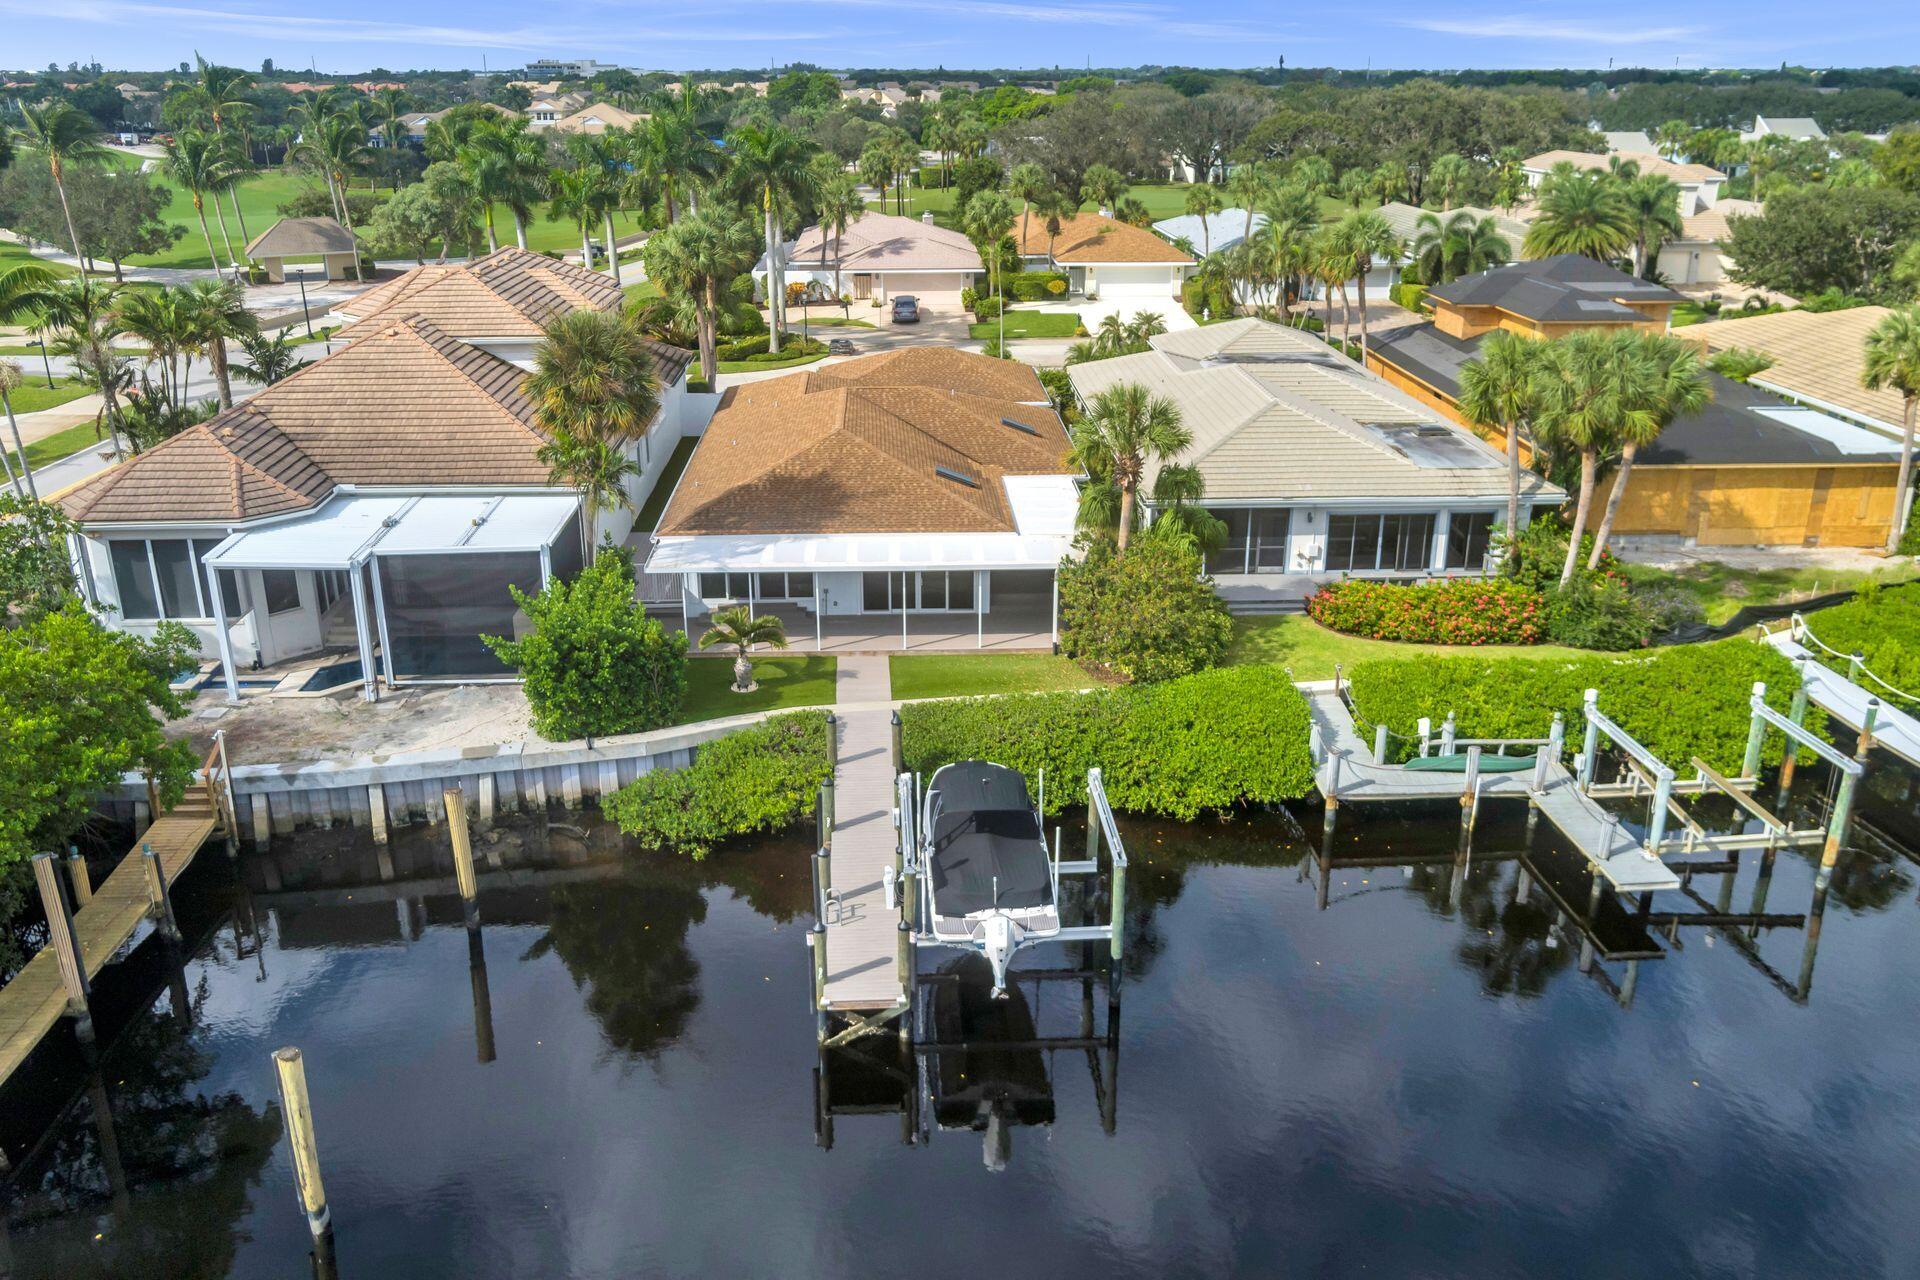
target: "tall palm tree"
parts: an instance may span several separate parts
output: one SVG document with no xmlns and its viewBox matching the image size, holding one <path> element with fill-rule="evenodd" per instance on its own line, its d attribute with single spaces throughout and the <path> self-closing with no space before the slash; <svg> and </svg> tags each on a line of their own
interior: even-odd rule
<svg viewBox="0 0 1920 1280">
<path fill-rule="evenodd" d="M 599 216 L 601 193 L 605 186 L 604 176 L 597 171 L 584 168 L 571 169 L 555 169 L 547 183 L 549 195 L 549 216 L 558 221 L 563 220 L 573 223 L 580 233 L 583 265 L 592 270 L 593 260 L 591 231 Z"/>
<path fill-rule="evenodd" d="M 405 130 L 400 118 L 410 104 L 404 89 L 384 88 L 375 92 L 370 99 L 372 119 L 383 137 L 388 154 L 397 158 L 400 148 L 404 142 Z M 398 166 L 390 169 L 390 178 L 394 183 L 397 194 Z"/>
<path fill-rule="evenodd" d="M 857 184 L 852 175 L 840 173 L 823 184 L 816 199 L 816 210 L 822 232 L 822 268 L 827 260 L 828 237 L 831 236 L 835 264 L 834 293 L 836 299 L 841 295 L 840 245 L 846 229 L 864 213 L 865 206 L 858 193 Z"/>
<path fill-rule="evenodd" d="M 1305 155 L 1294 161 L 1288 172 L 1288 182 L 1316 197 L 1324 194 L 1333 187 L 1335 180 L 1333 166 L 1325 157 L 1318 155 Z"/>
<path fill-rule="evenodd" d="M 1354 211 L 1344 216 L 1338 224 L 1339 242 L 1348 256 L 1349 272 L 1356 281 L 1360 326 L 1361 359 L 1363 364 L 1370 352 L 1366 280 L 1377 262 L 1392 259 L 1400 252 L 1401 244 L 1389 223 L 1376 211 Z"/>
<path fill-rule="evenodd" d="M 588 207 L 596 214 L 602 226 L 610 269 L 616 286 L 623 284 L 613 215 L 622 207 L 623 194 L 622 170 L 627 164 L 627 149 L 618 135 L 579 135 L 568 138 L 567 148 L 581 170 L 595 176 L 589 195 Z"/>
<path fill-rule="evenodd" d="M 232 173 L 224 148 L 211 134 L 190 129 L 181 131 L 164 145 L 163 169 L 170 180 L 188 191 L 205 241 L 211 265 L 217 273 L 221 266 L 205 215 L 205 199 L 213 193 L 218 210 L 217 194 L 228 182 Z M 233 263 L 229 244 L 229 263 Z"/>
<path fill-rule="evenodd" d="M 769 354 L 777 353 L 785 315 L 785 291 L 782 219 L 786 212 L 811 199 L 817 176 L 810 163 L 818 146 L 783 126 L 745 125 L 727 135 L 734 160 L 728 177 L 738 195 L 760 207 L 768 266 Z"/>
<path fill-rule="evenodd" d="M 1590 571 L 1598 568 L 1606 547 L 1639 450 L 1651 444 L 1676 418 L 1700 412 L 1712 400 L 1712 391 L 1703 373 L 1699 354 L 1690 346 L 1663 335 L 1637 332 L 1622 336 L 1621 345 L 1628 358 L 1651 366 L 1652 375 L 1645 388 L 1648 397 L 1643 412 L 1627 413 L 1619 431 L 1621 458 L 1587 565 Z"/>
<path fill-rule="evenodd" d="M 770 614 L 753 616 L 746 606 L 734 606 L 714 612 L 713 624 L 699 639 L 699 648 L 731 648 L 735 651 L 733 692 L 750 692 L 754 687 L 750 651 L 755 645 L 765 644 L 774 648 L 788 648 L 784 624 L 778 616 Z"/>
<path fill-rule="evenodd" d="M 185 403 L 180 362 L 195 342 L 181 308 L 182 291 L 172 286 L 156 290 L 124 293 L 117 301 L 117 320 L 120 331 L 138 339 L 145 345 L 147 366 L 159 366 L 161 392 L 171 404 Z"/>
<path fill-rule="evenodd" d="M 1144 385 L 1125 382 L 1098 393 L 1072 432 L 1071 462 L 1088 473 L 1109 476 L 1119 492 L 1116 539 L 1117 551 L 1126 552 L 1139 488 L 1151 463 L 1174 460 L 1192 444 L 1192 433 L 1182 424 L 1180 409 L 1168 398 L 1152 394 Z"/>
<path fill-rule="evenodd" d="M 523 251 L 527 247 L 526 230 L 534 206 L 546 196 L 546 185 L 550 175 L 542 139 L 527 132 L 524 119 L 487 119 L 476 123 L 458 157 L 467 169 L 477 189 L 488 202 L 486 220 L 490 251 L 499 248 L 493 222 L 493 205 L 505 204 L 514 219 L 516 242 Z"/>
<path fill-rule="evenodd" d="M 322 123 L 316 154 L 339 189 L 343 223 L 350 237 L 355 235 L 348 195 L 351 175 L 367 159 L 366 130 L 356 113 L 344 113 L 327 117 Z M 357 243 L 353 264 L 356 280 L 364 280 Z"/>
<path fill-rule="evenodd" d="M 1043 221 L 1043 228 L 1047 234 L 1047 259 L 1050 270 L 1058 270 L 1058 263 L 1054 256 L 1055 243 L 1066 222 L 1078 212 L 1078 201 L 1063 188 L 1056 186 L 1044 194 L 1037 203 L 1036 209 Z"/>
<path fill-rule="evenodd" d="M 710 104 L 704 95 L 690 86 L 680 91 L 663 94 L 650 103 L 651 118 L 635 128 L 640 166 L 660 181 L 668 224 L 674 222 L 682 210 L 678 197 L 689 193 L 695 185 L 713 180 L 725 169 L 725 153 L 713 142 L 707 118 Z"/>
<path fill-rule="evenodd" d="M 1098 209 L 1112 212 L 1128 189 L 1128 185 L 1123 175 L 1109 165 L 1095 164 L 1088 167 L 1082 176 L 1080 194 L 1083 202 L 1093 202 Z"/>
<path fill-rule="evenodd" d="M 1001 345 L 1004 350 L 1004 299 L 1001 295 L 1002 240 L 1013 228 L 1015 217 L 1012 202 L 1005 194 L 997 191 L 986 191 L 978 194 L 966 205 L 965 232 L 978 247 L 987 265 L 991 290 L 1001 304 L 998 314 L 1001 332 Z"/>
<path fill-rule="evenodd" d="M 583 309 L 562 314 L 547 324 L 534 356 L 534 370 L 523 380 L 522 389 L 533 405 L 537 427 L 549 438 L 541 459 L 581 495 L 582 531 L 587 556 L 595 552 L 597 513 L 626 502 L 626 482 L 635 472 L 626 450 L 646 433 L 659 410 L 658 387 L 646 341 L 627 315 Z"/>
<path fill-rule="evenodd" d="M 1510 538 L 1518 530 L 1520 475 L 1519 438 L 1521 424 L 1531 418 L 1536 404 L 1539 355 L 1543 348 L 1537 341 L 1498 329 L 1481 340 L 1477 357 L 1460 368 L 1458 409 L 1476 425 L 1503 429 L 1509 476 L 1506 531 Z"/>
<path fill-rule="evenodd" d="M 1242 241 L 1252 238 L 1254 214 L 1265 201 L 1273 186 L 1270 176 L 1255 164 L 1243 164 L 1236 167 L 1227 175 L 1226 188 L 1229 197 L 1246 212 Z"/>
<path fill-rule="evenodd" d="M 1903 399 L 1903 431 L 1892 524 L 1885 547 L 1890 554 L 1897 551 L 1912 510 L 1913 460 L 1917 414 L 1920 410 L 1920 306 L 1894 311 L 1879 321 L 1866 337 L 1862 385 L 1871 390 L 1890 388 L 1899 391 Z"/>
<path fill-rule="evenodd" d="M 1052 184 L 1050 176 L 1043 167 L 1031 160 L 1013 166 L 1007 176 L 1005 189 L 1012 196 L 1021 201 L 1021 230 L 1019 239 L 1023 249 L 1027 242 L 1030 213 L 1034 202 L 1042 197 Z"/>
<path fill-rule="evenodd" d="M 1437 285 L 1505 263 L 1509 253 L 1509 244 L 1491 217 L 1477 218 L 1464 211 L 1453 214 L 1444 221 L 1432 213 L 1422 214 L 1416 224 L 1416 233 L 1409 251 L 1421 277 L 1428 285 Z"/>
<path fill-rule="evenodd" d="M 1201 220 L 1203 235 L 1203 245 L 1202 258 L 1210 256 L 1210 219 L 1224 209 L 1224 202 L 1217 187 L 1211 183 L 1202 181 L 1190 186 L 1185 193 L 1184 204 L 1185 213 Z"/>
<path fill-rule="evenodd" d="M 7 476 L 16 493 L 37 501 L 39 497 L 33 477 L 32 470 L 11 401 L 11 394 L 25 384 L 25 377 L 19 364 L 11 360 L 0 360 L 0 408 L 4 409 L 12 437 L 14 454 L 20 465 L 21 477 L 16 479 L 11 461 L 6 466 Z M 5 454 L 5 447 L 0 445 L 0 454 Z"/>
<path fill-rule="evenodd" d="M 224 144 L 238 141 L 237 137 L 229 137 L 228 126 L 236 124 L 253 106 L 244 94 L 253 82 L 252 76 L 240 69 L 210 64 L 195 51 L 197 82 L 194 89 L 198 108 L 210 124 L 214 135 Z M 249 239 L 242 209 L 237 198 L 237 184 L 230 183 L 227 189 L 240 230 L 243 245 Z M 244 150 L 229 154 L 230 166 L 236 175 L 250 165 L 250 158 Z"/>
<path fill-rule="evenodd" d="M 120 444 L 121 424 L 118 392 L 127 384 L 127 358 L 114 352 L 113 341 L 124 332 L 119 315 L 116 288 L 83 278 L 49 287 L 36 305 L 43 324 L 57 335 L 53 345 L 54 353 L 67 356 L 77 370 L 96 384 L 103 398 L 103 419 L 117 456 L 125 456 Z"/>
<path fill-rule="evenodd" d="M 233 406 L 230 368 L 226 342 L 243 340 L 259 332 L 258 318 L 246 307 L 240 287 L 232 281 L 200 280 L 180 289 L 180 307 L 191 344 L 206 355 L 215 381 L 219 407 L 224 410 Z"/>
<path fill-rule="evenodd" d="M 1689 142 L 1694 131 L 1686 121 L 1674 118 L 1658 126 L 1652 137 L 1657 153 L 1669 160 L 1675 160 L 1687 151 Z"/>
<path fill-rule="evenodd" d="M 1442 212 L 1449 212 L 1454 204 L 1463 200 L 1473 172 L 1471 164 L 1463 157 L 1454 153 L 1448 153 L 1435 159 L 1427 170 L 1423 186 L 1423 195 L 1440 200 Z"/>
<path fill-rule="evenodd" d="M 1624 184 L 1622 194 L 1633 227 L 1632 272 L 1638 278 L 1648 278 L 1663 242 L 1682 234 L 1682 222 L 1679 211 L 1681 189 L 1672 179 L 1659 174 L 1640 174 Z"/>
<path fill-rule="evenodd" d="M 754 263 L 757 237 L 748 221 L 723 205 L 711 204 L 697 213 L 689 214 L 649 238 L 642 252 L 648 277 L 668 296 L 690 302 L 696 318 L 696 329 L 703 378 L 712 387 L 717 376 L 717 325 L 723 296 L 729 285 Z"/>
<path fill-rule="evenodd" d="M 95 140 L 98 130 L 90 118 L 67 102 L 55 100 L 34 106 L 15 99 L 15 111 L 22 122 L 12 130 L 12 136 L 22 150 L 38 152 L 45 157 L 61 206 L 75 259 L 84 273 L 86 260 L 76 232 L 65 187 L 65 175 L 68 165 L 91 166 L 104 162 L 109 153 Z"/>
<path fill-rule="evenodd" d="M 1570 581 L 1578 562 L 1581 542 L 1590 510 L 1600 457 L 1624 438 L 1647 435 L 1652 415 L 1654 364 L 1633 348 L 1630 334 L 1584 330 L 1547 342 L 1541 350 L 1534 420 L 1535 433 L 1551 441 L 1556 449 L 1576 449 L 1580 458 L 1580 480 L 1577 504 L 1560 582 Z"/>
<path fill-rule="evenodd" d="M 1541 184 L 1535 220 L 1526 233 L 1522 251 L 1531 259 L 1571 253 L 1605 261 L 1619 258 L 1633 245 L 1635 232 L 1632 215 L 1618 181 L 1607 172 L 1575 170 L 1568 164 L 1557 167 Z"/>
</svg>

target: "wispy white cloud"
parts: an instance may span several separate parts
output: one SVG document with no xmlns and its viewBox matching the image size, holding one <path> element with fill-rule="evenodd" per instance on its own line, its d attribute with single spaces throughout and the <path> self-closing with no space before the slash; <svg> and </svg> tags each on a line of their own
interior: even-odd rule
<svg viewBox="0 0 1920 1280">
<path fill-rule="evenodd" d="M 1446 18 L 1417 17 L 1393 20 L 1394 25 L 1445 34 L 1501 39 L 1547 40 L 1597 45 L 1661 43 L 1695 39 L 1707 33 L 1703 27 L 1686 25 L 1643 27 L 1626 20 L 1588 20 L 1521 14 L 1509 14 L 1478 17 Z"/>
<path fill-rule="evenodd" d="M 1066 26 L 1122 28 L 1147 34 L 1176 35 L 1196 38 L 1270 42 L 1299 39 L 1283 24 L 1265 21 L 1257 23 L 1230 20 L 1192 21 L 1180 7 L 1123 0 L 1096 0 L 1085 4 L 1062 0 L 911 0 L 910 9 L 915 14 L 936 13 L 974 19 Z M 879 10 L 902 13 L 904 0 L 813 0 L 817 6 Z"/>
</svg>

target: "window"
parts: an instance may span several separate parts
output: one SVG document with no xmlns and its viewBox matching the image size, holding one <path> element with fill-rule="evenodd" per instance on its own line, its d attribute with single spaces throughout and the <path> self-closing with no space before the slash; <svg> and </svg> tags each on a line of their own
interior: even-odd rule
<svg viewBox="0 0 1920 1280">
<path fill-rule="evenodd" d="M 110 556 L 119 597 L 122 616 L 129 620 L 152 620 L 161 617 L 147 544 L 144 540 L 116 540 L 109 543 Z"/>
<path fill-rule="evenodd" d="M 120 599 L 121 616 L 128 620 L 195 619 L 210 617 L 212 612 L 202 577 L 201 557 L 212 551 L 217 542 L 204 539 L 122 539 L 109 542 L 109 554 Z"/>
<path fill-rule="evenodd" d="M 790 573 L 786 575 L 788 598 L 795 599 L 813 600 L 815 593 L 814 577 L 812 573 Z"/>
<path fill-rule="evenodd" d="M 886 572 L 865 572 L 862 576 L 862 607 L 865 612 L 885 612 L 890 610 L 892 603 L 894 574 Z"/>
<path fill-rule="evenodd" d="M 929 610 L 943 610 L 947 608 L 947 575 L 943 572 L 936 571 L 919 573 L 920 585 L 919 608 Z"/>
<path fill-rule="evenodd" d="M 746 602 L 749 596 L 749 575 L 744 573 L 709 572 L 699 575 L 699 592 L 702 599 Z"/>
<path fill-rule="evenodd" d="M 1379 542 L 1379 515 L 1331 515 L 1329 519 L 1325 568 L 1331 571 L 1372 571 L 1377 565 Z"/>
<path fill-rule="evenodd" d="M 1430 566 L 1434 516 L 1430 514 L 1395 514 L 1382 517 L 1382 548 L 1380 568 L 1404 572 L 1423 572 Z"/>
<path fill-rule="evenodd" d="M 497 678 L 513 674 L 479 638 L 484 635 L 521 637 L 529 625 L 525 615 L 519 611 L 508 589 L 511 584 L 532 595 L 542 586 L 540 556 L 533 552 L 463 552 L 459 553 L 377 556 L 376 560 L 385 612 L 384 638 L 391 643 L 390 666 L 397 679 Z"/>
<path fill-rule="evenodd" d="M 1492 513 L 1456 513 L 1451 516 L 1449 523 L 1445 564 L 1447 568 L 1478 571 L 1484 567 L 1491 545 L 1492 532 L 1496 518 Z"/>
<path fill-rule="evenodd" d="M 1406 573 L 1423 572 L 1429 565 L 1434 516 L 1429 513 L 1330 515 L 1325 568 L 1331 571 L 1364 572 L 1385 571 Z"/>
<path fill-rule="evenodd" d="M 972 571 L 953 571 L 946 574 L 948 598 L 948 607 L 954 610 L 971 610 L 975 608 L 975 584 L 976 574 Z"/>
<path fill-rule="evenodd" d="M 263 570 L 260 575 L 268 615 L 280 614 L 297 610 L 301 607 L 298 576 L 297 572 L 286 570 Z"/>
<path fill-rule="evenodd" d="M 1206 571 L 1215 574 L 1239 574 L 1249 571 L 1248 561 L 1251 512 L 1243 508 L 1210 509 L 1210 513 L 1226 525 L 1227 535 L 1221 547 L 1206 556 Z"/>
</svg>

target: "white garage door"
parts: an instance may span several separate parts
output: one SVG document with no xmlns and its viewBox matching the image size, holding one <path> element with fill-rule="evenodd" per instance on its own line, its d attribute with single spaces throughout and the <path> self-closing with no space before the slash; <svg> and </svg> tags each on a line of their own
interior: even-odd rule
<svg viewBox="0 0 1920 1280">
<path fill-rule="evenodd" d="M 973 280 L 971 274 L 956 272 L 925 272 L 921 273 L 888 273 L 885 277 L 886 290 L 889 297 L 905 294 L 920 297 L 954 297 Z"/>
<path fill-rule="evenodd" d="M 1171 267 L 1100 267 L 1095 270 L 1098 292 L 1102 299 L 1139 298 L 1171 302 L 1175 296 Z"/>
</svg>

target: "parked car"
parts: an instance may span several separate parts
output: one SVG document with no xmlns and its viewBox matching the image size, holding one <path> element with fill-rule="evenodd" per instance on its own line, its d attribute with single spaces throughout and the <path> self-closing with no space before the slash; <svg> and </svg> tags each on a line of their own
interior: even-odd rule
<svg viewBox="0 0 1920 1280">
<path fill-rule="evenodd" d="M 900 295 L 892 298 L 891 309 L 892 320 L 894 324 L 917 323 L 920 318 L 917 298 L 911 295 Z"/>
<path fill-rule="evenodd" d="M 851 356 L 855 354 L 855 346 L 851 339 L 845 338 L 834 338 L 828 342 L 828 354 L 834 356 Z"/>
</svg>

